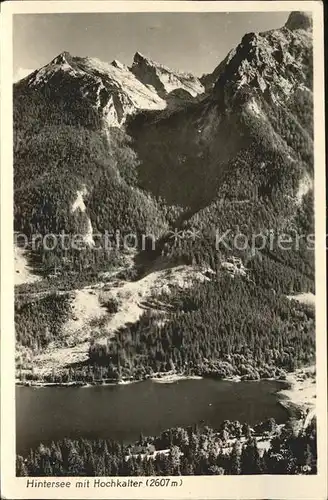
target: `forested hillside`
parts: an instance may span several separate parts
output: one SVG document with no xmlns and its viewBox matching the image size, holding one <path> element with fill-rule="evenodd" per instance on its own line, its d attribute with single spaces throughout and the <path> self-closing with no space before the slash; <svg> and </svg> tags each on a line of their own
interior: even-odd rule
<svg viewBox="0 0 328 500">
<path fill-rule="evenodd" d="M 65 325 L 73 315 L 70 296 L 52 294 L 46 297 L 47 290 L 76 291 L 91 283 L 101 291 L 114 285 L 110 276 L 103 282 L 103 274 L 126 268 L 126 250 L 120 244 L 108 250 L 99 236 L 109 233 L 131 234 L 137 243 L 123 280 L 136 282 L 162 266 L 172 268 L 181 264 L 211 270 L 210 282 L 196 282 L 188 291 L 174 287 L 160 298 L 167 310 L 161 319 L 150 311 L 98 342 L 100 323 L 85 345 L 87 362 L 67 367 L 67 371 L 50 374 L 55 381 L 101 379 L 142 378 L 158 372 L 209 374 L 220 377 L 237 375 L 249 378 L 278 377 L 314 360 L 314 310 L 285 298 L 304 292 L 314 293 L 313 137 L 312 98 L 312 35 L 310 22 L 302 23 L 292 18 L 280 29 L 258 34 L 247 34 L 223 62 L 205 79 L 207 91 L 175 106 L 162 104 L 170 89 L 158 96 L 144 86 L 152 74 L 160 88 L 169 70 L 144 58 L 133 71 L 115 61 L 109 64 L 88 58 L 77 58 L 64 53 L 16 85 L 14 91 L 15 230 L 31 239 L 49 234 L 82 235 L 84 249 L 37 246 L 32 253 L 42 280 L 32 285 L 21 285 L 17 292 L 16 329 L 18 347 L 29 348 L 35 357 L 46 349 L 66 346 Z M 170 78 L 181 90 L 192 81 L 196 89 L 202 89 L 199 80 L 173 72 Z M 113 108 L 124 118 L 113 126 Z M 54 308 L 56 319 L 46 312 L 47 307 Z M 65 90 L 72 86 L 72 98 L 68 99 Z M 114 309 L 106 312 L 114 317 L 118 311 Z"/>
</svg>

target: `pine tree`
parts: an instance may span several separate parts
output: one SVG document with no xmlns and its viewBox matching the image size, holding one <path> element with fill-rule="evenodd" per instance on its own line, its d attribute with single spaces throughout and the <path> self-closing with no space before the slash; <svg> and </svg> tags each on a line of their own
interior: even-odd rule
<svg viewBox="0 0 328 500">
<path fill-rule="evenodd" d="M 240 441 L 236 440 L 233 446 L 230 460 L 231 464 L 230 469 L 230 473 L 233 475 L 240 475 L 241 473 L 241 453 L 242 453 Z"/>
<path fill-rule="evenodd" d="M 179 447 L 175 445 L 172 445 L 170 449 L 169 456 L 169 470 L 171 471 L 171 475 L 180 475 L 180 456 L 181 452 Z"/>
</svg>

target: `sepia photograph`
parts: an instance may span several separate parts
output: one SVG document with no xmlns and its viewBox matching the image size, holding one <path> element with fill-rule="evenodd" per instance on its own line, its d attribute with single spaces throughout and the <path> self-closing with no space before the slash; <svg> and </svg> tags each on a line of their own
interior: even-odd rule
<svg viewBox="0 0 328 500">
<path fill-rule="evenodd" d="M 116 498 L 131 489 L 135 499 L 157 494 L 162 488 L 170 498 L 195 498 L 191 485 L 184 491 L 188 477 L 211 477 L 216 491 L 205 498 L 229 498 L 220 487 L 221 476 L 272 476 L 272 483 L 293 476 L 315 481 L 319 478 L 318 449 L 326 434 L 325 417 L 318 423 L 319 404 L 325 414 L 326 394 L 317 392 L 318 355 L 325 366 L 325 205 L 324 196 L 325 177 L 323 128 L 314 120 L 322 118 L 323 94 L 323 45 L 319 22 L 316 46 L 314 15 L 321 19 L 321 3 L 297 2 L 278 2 L 255 2 L 252 10 L 235 7 L 238 2 L 216 2 L 218 8 L 201 10 L 200 5 L 214 2 L 185 2 L 191 9 L 163 9 L 164 2 L 113 2 L 149 6 L 141 9 L 69 11 L 70 2 L 52 2 L 67 5 L 67 10 L 13 12 L 11 31 L 12 46 L 10 84 L 12 110 L 5 133 L 11 135 L 12 172 L 4 161 L 0 162 L 11 178 L 5 194 L 12 194 L 6 216 L 12 264 L 0 260 L 11 276 L 12 290 L 7 298 L 8 314 L 12 347 L 8 377 L 12 373 L 13 483 L 20 479 L 24 493 L 14 498 L 64 498 L 66 485 L 71 497 Z M 260 497 L 240 493 L 240 498 L 274 498 L 261 482 Z M 307 498 L 295 487 L 285 498 Z"/>
</svg>

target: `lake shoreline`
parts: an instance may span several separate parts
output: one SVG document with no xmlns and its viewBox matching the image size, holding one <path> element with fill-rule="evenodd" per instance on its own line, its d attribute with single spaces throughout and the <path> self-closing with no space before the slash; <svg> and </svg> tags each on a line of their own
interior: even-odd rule
<svg viewBox="0 0 328 500">
<path fill-rule="evenodd" d="M 101 387 L 108 386 L 125 385 L 142 382 L 149 380 L 156 383 L 169 384 L 184 380 L 200 380 L 206 378 L 212 378 L 210 377 L 204 377 L 196 375 L 188 375 L 163 372 L 147 377 L 140 379 L 123 379 L 118 381 L 117 379 L 106 379 L 99 381 L 90 382 L 78 381 L 55 383 L 57 382 L 28 381 L 23 382 L 17 379 L 15 385 L 19 387 L 32 387 L 39 388 L 48 387 L 46 388 L 55 387 L 82 387 L 80 388 L 89 387 Z M 226 380 L 235 381 L 229 378 L 219 380 Z"/>
<path fill-rule="evenodd" d="M 150 380 L 153 382 L 161 384 L 170 384 L 185 380 L 200 380 L 211 379 L 219 381 L 226 381 L 238 383 L 241 382 L 250 382 L 271 381 L 275 382 L 286 383 L 286 380 L 271 378 L 265 378 L 253 380 L 246 380 L 238 375 L 228 377 L 220 378 L 213 374 L 212 376 L 208 375 L 205 376 L 189 374 L 166 372 L 161 372 L 139 379 L 121 379 L 123 380 L 111 379 L 96 380 L 93 382 L 76 381 L 64 382 L 57 382 L 29 381 L 24 382 L 16 378 L 16 386 L 23 387 L 33 387 L 37 388 L 48 387 L 46 388 L 55 387 L 97 387 L 122 385 L 126 385 Z"/>
<path fill-rule="evenodd" d="M 290 412 L 294 409 L 307 413 L 315 414 L 316 408 L 316 380 L 315 376 L 316 372 L 316 365 L 310 365 L 296 370 L 293 372 L 287 374 L 286 381 L 288 387 L 278 392 L 280 399 L 279 403 Z"/>
</svg>

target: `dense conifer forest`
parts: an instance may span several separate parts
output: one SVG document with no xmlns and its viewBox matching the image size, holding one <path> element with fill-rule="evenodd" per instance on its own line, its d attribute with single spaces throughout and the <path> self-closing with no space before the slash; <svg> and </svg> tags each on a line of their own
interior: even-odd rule
<svg viewBox="0 0 328 500">
<path fill-rule="evenodd" d="M 316 474 L 316 425 L 314 421 L 304 429 L 300 428 L 299 422 L 291 420 L 278 427 L 273 418 L 252 428 L 245 423 L 224 421 L 217 431 L 210 427 L 176 428 L 167 430 L 157 437 L 147 437 L 141 436 L 138 442 L 129 445 L 109 440 L 67 439 L 46 445 L 42 444 L 23 457 L 18 455 L 16 463 L 16 476 L 158 476 L 201 475 L 242 475 L 265 474 Z"/>
<path fill-rule="evenodd" d="M 289 372 L 313 362 L 315 358 L 315 336 L 314 311 L 312 307 L 295 302 L 276 294 L 271 290 L 260 289 L 254 283 L 246 282 L 241 278 L 232 278 L 223 274 L 216 277 L 214 281 L 204 284 L 195 283 L 191 290 L 179 291 L 157 298 L 171 307 L 162 325 L 158 314 L 146 313 L 135 323 L 121 330 L 105 344 L 99 344 L 96 339 L 91 339 L 88 362 L 84 365 L 72 366 L 63 374 L 52 374 L 44 379 L 49 382 L 82 381 L 87 382 L 129 379 L 143 379 L 159 373 L 170 372 L 225 378 L 237 375 L 247 380 L 255 380 L 263 378 L 282 378 Z M 41 320 L 52 325 L 51 321 L 65 321 L 62 310 L 40 308 L 37 315 L 31 315 L 31 308 L 28 303 L 21 309 L 19 305 L 16 325 L 19 342 L 26 347 L 37 339 L 39 349 L 52 339 L 61 340 L 55 336 L 58 326 L 55 322 L 52 328 L 45 330 L 45 338 L 39 339 L 33 328 L 26 325 L 38 325 Z M 67 308 L 67 296 L 61 295 L 62 308 Z M 113 302 L 107 305 L 112 314 L 117 310 Z M 53 299 L 47 296 L 40 305 Z M 31 374 L 26 379 L 34 378 Z"/>
</svg>

